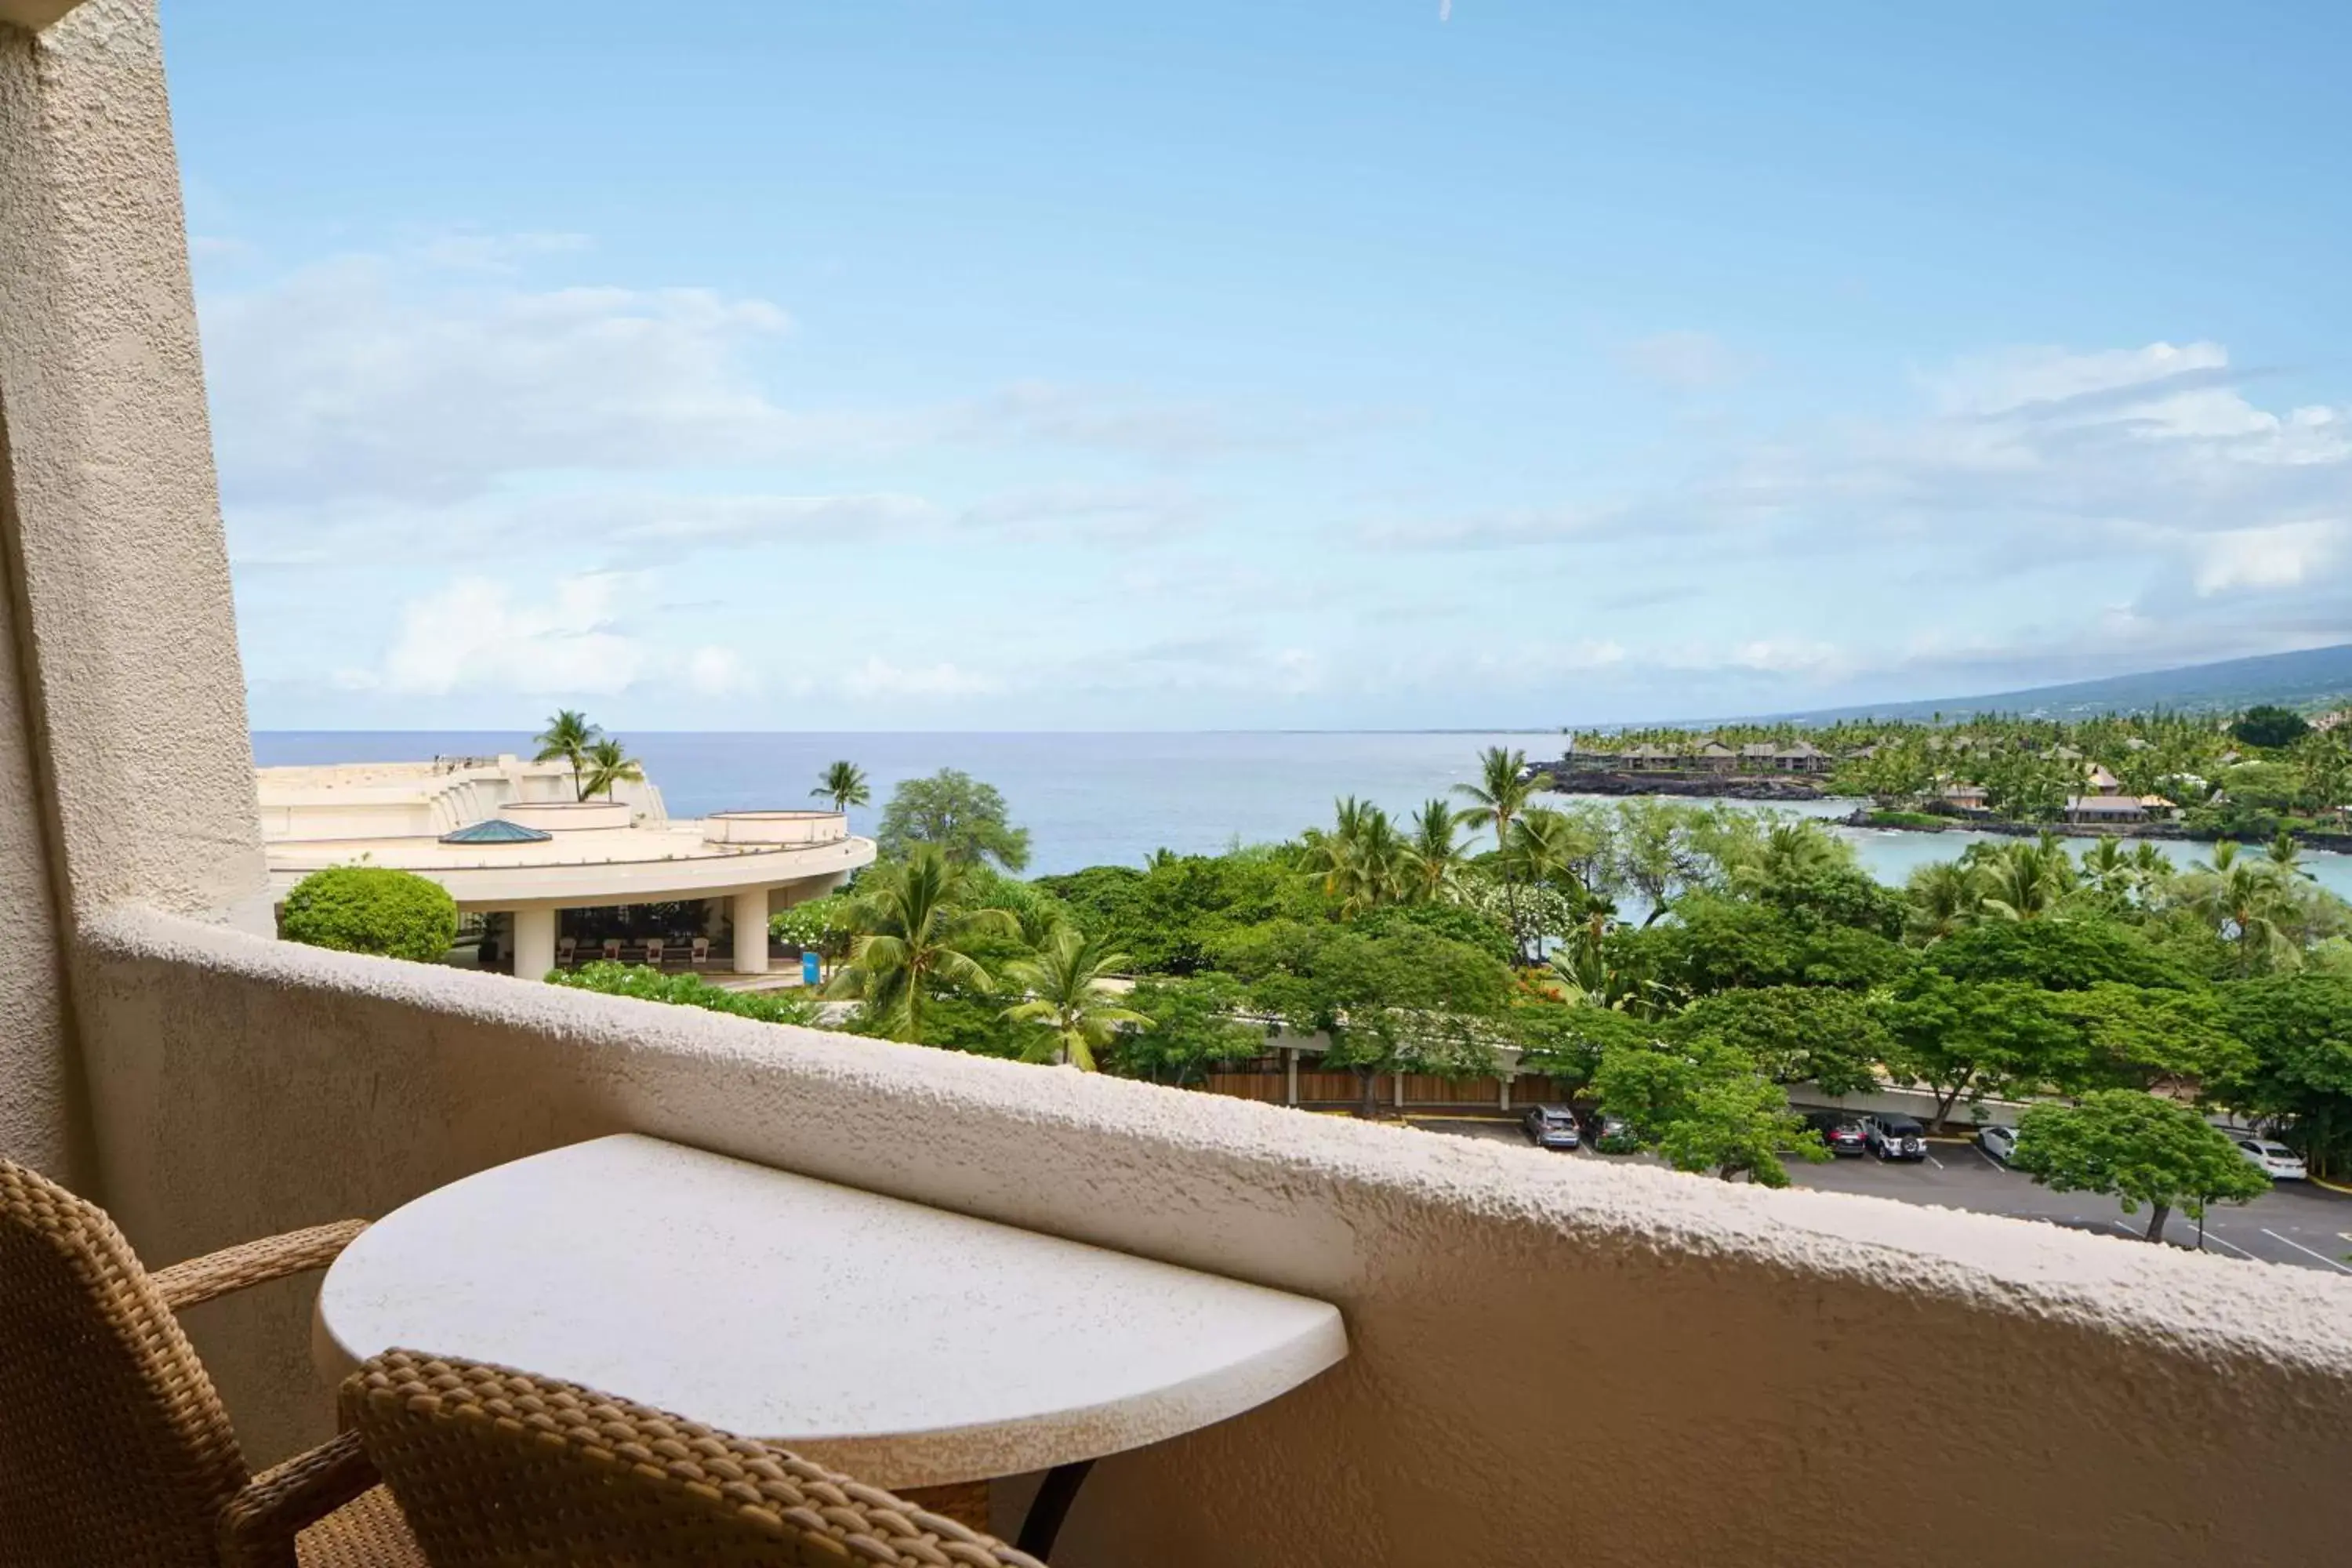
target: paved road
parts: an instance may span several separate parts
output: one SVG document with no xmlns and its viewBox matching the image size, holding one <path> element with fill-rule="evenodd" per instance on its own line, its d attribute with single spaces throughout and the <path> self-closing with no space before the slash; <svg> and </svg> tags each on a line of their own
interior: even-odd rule
<svg viewBox="0 0 2352 1568">
<path fill-rule="evenodd" d="M 2126 1216 L 2117 1202 L 2085 1194 L 2053 1193 L 2001 1166 L 1969 1143 L 1935 1142 L 1927 1162 L 1888 1164 L 1866 1154 L 1817 1165 L 1793 1162 L 1789 1167 L 1794 1184 L 1803 1187 L 1856 1193 L 2059 1224 L 2091 1232 L 2140 1237 L 2147 1231 L 2147 1211 Z M 2219 1255 L 2287 1264 L 2352 1277 L 2352 1198 L 2307 1183 L 2288 1182 L 2246 1205 L 2217 1205 L 2209 1213 L 2204 1233 L 2205 1248 Z M 1423 1130 L 1528 1145 L 1517 1123 L 1468 1121 L 1415 1121 Z M 2167 1241 L 2191 1248 L 2199 1243 L 2197 1224 L 2175 1213 L 2165 1228 Z M 1606 1156 L 1583 1151 L 1553 1158 L 1648 1160 L 1650 1156 Z"/>
</svg>

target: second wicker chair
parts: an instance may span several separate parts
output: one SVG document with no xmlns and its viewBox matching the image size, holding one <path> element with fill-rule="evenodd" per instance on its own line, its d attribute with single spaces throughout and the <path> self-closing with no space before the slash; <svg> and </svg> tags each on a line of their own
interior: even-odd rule
<svg viewBox="0 0 2352 1568">
<path fill-rule="evenodd" d="M 1035 1559 L 960 1524 L 775 1448 L 587 1389 L 494 1366 L 394 1350 L 370 1361 L 342 1384 L 342 1413 L 393 1490 L 434 1568 L 499 1568 L 525 1563 L 600 1564 L 607 1568 L 667 1568 L 685 1564 L 749 1568 L 861 1563 L 930 1568 L 1044 1568 Z"/>
</svg>

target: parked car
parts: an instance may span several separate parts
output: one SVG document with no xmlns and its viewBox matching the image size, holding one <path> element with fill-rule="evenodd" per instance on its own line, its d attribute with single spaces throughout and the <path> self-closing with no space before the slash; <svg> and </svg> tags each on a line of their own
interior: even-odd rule
<svg viewBox="0 0 2352 1568">
<path fill-rule="evenodd" d="M 1641 1144 L 1632 1124 L 1625 1117 L 1611 1113 L 1594 1112 L 1586 1119 L 1584 1131 L 1588 1144 L 1595 1152 L 1606 1154 L 1638 1152 Z"/>
<path fill-rule="evenodd" d="M 2018 1143 L 2018 1131 L 2011 1127 L 1995 1124 L 1981 1128 L 1977 1136 L 1978 1146 L 1988 1155 L 2005 1166 L 2013 1161 Z"/>
<path fill-rule="evenodd" d="M 1807 1123 L 1819 1133 L 1824 1145 L 1835 1155 L 1859 1157 L 1866 1152 L 1867 1137 L 1863 1118 L 1852 1112 L 1830 1110 L 1809 1112 L 1806 1117 Z"/>
<path fill-rule="evenodd" d="M 2307 1167 L 2303 1158 L 2283 1144 L 2258 1137 L 2232 1135 L 2232 1142 L 2245 1158 L 2274 1180 L 2308 1180 Z"/>
<path fill-rule="evenodd" d="M 1580 1137 L 1575 1117 L 1568 1107 L 1563 1105 L 1538 1105 L 1528 1110 L 1523 1119 L 1523 1125 L 1532 1143 L 1540 1148 L 1570 1152 L 1579 1147 Z"/>
<path fill-rule="evenodd" d="M 1867 1147 L 1882 1160 L 1924 1160 L 1927 1152 L 1924 1127 L 1908 1115 L 1890 1114 L 1868 1117 L 1864 1124 Z"/>
</svg>

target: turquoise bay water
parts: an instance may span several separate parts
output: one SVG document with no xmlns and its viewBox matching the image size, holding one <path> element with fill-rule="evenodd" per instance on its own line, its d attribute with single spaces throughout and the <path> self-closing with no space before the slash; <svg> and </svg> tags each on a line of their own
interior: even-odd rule
<svg viewBox="0 0 2352 1568">
<path fill-rule="evenodd" d="M 1032 830 L 1034 873 L 1063 872 L 1098 863 L 1139 864 L 1154 848 L 1215 853 L 1233 843 L 1278 840 L 1330 819 L 1334 797 L 1353 793 L 1400 814 L 1474 777 L 1478 752 L 1491 743 L 1523 749 L 1538 759 L 1558 754 L 1556 734 L 1252 731 L 1043 733 L 632 733 L 626 739 L 677 816 L 731 808 L 802 805 L 824 764 L 846 757 L 867 771 L 877 805 L 851 814 L 856 829 L 870 832 L 893 784 L 953 766 L 999 787 L 1016 822 Z M 260 731 L 253 740 L 262 765 L 400 760 L 529 751 L 528 736 L 511 732 Z M 1956 858 L 1969 844 L 1993 837 L 1966 832 L 1923 834 L 1842 828 L 1874 877 L 1898 884 L 1918 865 Z M 2311 855 L 2309 867 L 2324 887 L 2352 899 L 2352 856 Z M 1826 817 L 1846 815 L 1853 802 L 1826 801 L 1775 808 Z M 2160 842 L 2165 853 L 2184 863 L 2208 852 L 2203 845 Z"/>
</svg>

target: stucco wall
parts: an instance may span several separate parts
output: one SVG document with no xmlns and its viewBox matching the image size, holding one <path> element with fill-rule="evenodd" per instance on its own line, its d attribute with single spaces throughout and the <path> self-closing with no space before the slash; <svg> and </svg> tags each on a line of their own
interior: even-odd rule
<svg viewBox="0 0 2352 1568">
<path fill-rule="evenodd" d="M 91 0 L 38 36 L 9 28 L 0 39 L 0 377 L 11 454 L 12 553 L 24 681 L 50 811 L 49 840 L 67 874 L 68 916 L 136 898 L 187 911 L 257 905 L 264 877 L 225 541 L 220 524 L 173 142 L 153 0 Z"/>
<path fill-rule="evenodd" d="M 1086 1563 L 1549 1563 L 1560 1557 L 1693 1563 L 1811 1562 L 1862 1522 L 1900 1533 L 1908 1563 L 1973 1561 L 1986 1528 L 2037 1560 L 2116 1564 L 2325 1559 L 2351 1529 L 2352 1283 L 1980 1216 L 1822 1193 L 1776 1194 L 1125 1083 L 278 944 L 154 914 L 128 914 L 88 932 L 89 1042 L 112 1185 L 132 1239 L 157 1259 L 285 1226 L 383 1210 L 480 1165 L 613 1130 L 640 1130 L 859 1185 L 1320 1296 L 1344 1309 L 1355 1352 L 1343 1369 L 1242 1421 L 1101 1466 L 1057 1562 Z M 304 1291 L 208 1310 L 195 1330 L 246 1428 L 268 1453 L 321 1430 L 325 1399 L 310 1373 Z"/>
</svg>

